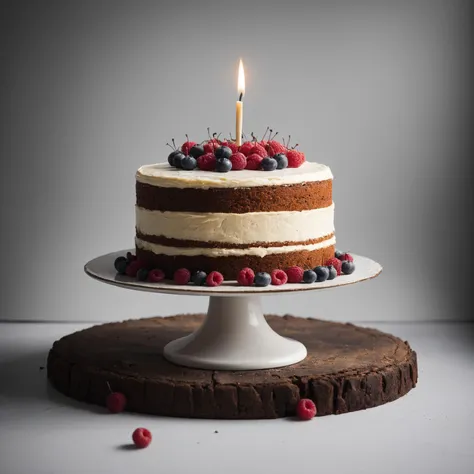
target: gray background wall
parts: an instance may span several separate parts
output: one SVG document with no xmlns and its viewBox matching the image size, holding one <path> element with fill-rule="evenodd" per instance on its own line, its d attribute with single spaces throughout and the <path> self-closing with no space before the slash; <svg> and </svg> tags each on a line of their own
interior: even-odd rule
<svg viewBox="0 0 474 474">
<path fill-rule="evenodd" d="M 247 80 L 244 129 L 261 134 L 268 125 L 299 142 L 310 160 L 328 163 L 336 177 L 334 192 L 338 246 L 374 258 L 384 265 L 384 274 L 374 281 L 338 290 L 265 298 L 265 310 L 341 320 L 433 320 L 471 317 L 464 304 L 470 287 L 469 268 L 463 259 L 470 254 L 472 207 L 468 107 L 472 77 L 468 45 L 470 8 L 467 1 L 318 2 L 198 1 L 2 2 L 1 27 L 1 252 L 1 319 L 70 320 L 108 320 L 205 310 L 206 298 L 196 297 L 181 298 L 119 290 L 88 279 L 82 272 L 84 263 L 95 256 L 134 245 L 134 172 L 140 165 L 166 159 L 165 143 L 173 137 L 182 142 L 185 134 L 204 139 L 207 127 L 227 133 L 233 129 L 238 57 L 245 61 Z"/>
</svg>

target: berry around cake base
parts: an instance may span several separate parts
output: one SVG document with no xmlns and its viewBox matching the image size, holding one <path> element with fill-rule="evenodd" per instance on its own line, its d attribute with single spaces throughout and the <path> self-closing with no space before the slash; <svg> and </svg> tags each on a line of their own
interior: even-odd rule
<svg viewBox="0 0 474 474">
<path fill-rule="evenodd" d="M 299 398 L 312 399 L 317 407 L 317 416 L 340 414 L 373 407 L 396 400 L 414 388 L 417 382 L 417 356 L 408 344 L 397 337 L 372 329 L 319 320 L 291 317 L 266 316 L 270 326 L 281 335 L 297 339 L 306 345 L 309 355 L 300 363 L 281 368 L 252 371 L 220 371 L 193 369 L 175 365 L 163 358 L 163 348 L 168 342 L 193 332 L 202 324 L 205 315 L 188 315 L 163 318 L 159 317 L 99 325 L 67 336 L 55 342 L 48 356 L 48 378 L 56 389 L 74 399 L 104 406 L 111 390 L 125 394 L 127 411 L 158 415 L 201 418 L 244 419 L 274 418 L 294 415 Z"/>
</svg>

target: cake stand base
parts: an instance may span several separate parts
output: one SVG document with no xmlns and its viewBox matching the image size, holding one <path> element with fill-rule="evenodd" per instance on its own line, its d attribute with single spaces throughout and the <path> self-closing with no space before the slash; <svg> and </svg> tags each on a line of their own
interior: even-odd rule
<svg viewBox="0 0 474 474">
<path fill-rule="evenodd" d="M 269 326 L 281 336 L 293 338 L 306 346 L 309 355 L 302 361 L 286 367 L 249 371 L 211 370 L 184 367 L 170 362 L 163 356 L 165 346 L 176 354 L 188 353 L 205 359 L 219 353 L 193 350 L 191 341 L 200 339 L 208 330 L 205 315 L 184 315 L 164 318 L 159 317 L 104 324 L 71 334 L 54 343 L 48 358 L 48 377 L 55 388 L 66 395 L 75 399 L 104 406 L 110 389 L 121 392 L 127 397 L 127 410 L 150 414 L 185 417 L 239 419 L 275 418 L 294 414 L 297 402 L 302 397 L 314 400 L 318 409 L 318 416 L 343 413 L 374 407 L 394 400 L 404 395 L 414 387 L 417 381 L 417 356 L 407 343 L 396 337 L 376 330 L 352 325 L 288 316 L 265 316 Z M 278 344 L 282 343 L 276 334 L 269 335 L 260 318 L 256 318 L 261 328 L 250 334 L 265 333 L 267 338 L 276 338 Z M 217 299 L 211 305 L 211 331 L 213 310 L 218 313 L 222 301 Z M 245 346 L 256 358 L 257 337 L 253 335 L 255 346 Z M 181 348 L 168 344 L 178 338 L 185 338 Z M 237 338 L 227 342 L 235 345 L 234 350 L 239 351 Z M 195 339 L 185 337 L 197 330 Z M 202 336 L 198 329 L 202 325 Z"/>
<path fill-rule="evenodd" d="M 268 324 L 263 314 L 259 296 L 240 295 L 242 296 L 210 296 L 207 317 L 198 330 L 189 335 L 171 342 L 164 347 L 164 355 L 168 360 L 177 364 L 190 367 L 220 370 L 251 370 L 281 367 L 299 362 L 306 357 L 307 351 L 304 345 L 297 341 L 280 336 Z"/>
</svg>

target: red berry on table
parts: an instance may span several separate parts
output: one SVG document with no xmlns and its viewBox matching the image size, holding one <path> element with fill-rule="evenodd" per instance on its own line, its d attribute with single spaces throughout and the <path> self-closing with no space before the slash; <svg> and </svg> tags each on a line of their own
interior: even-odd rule
<svg viewBox="0 0 474 474">
<path fill-rule="evenodd" d="M 286 273 L 282 270 L 278 269 L 271 271 L 271 281 L 273 285 L 281 285 L 287 283 L 288 279 L 288 277 Z"/>
<path fill-rule="evenodd" d="M 232 170 L 244 170 L 247 164 L 247 159 L 243 153 L 237 152 L 233 153 L 229 159 L 231 161 L 232 165 Z"/>
<path fill-rule="evenodd" d="M 269 156 L 273 156 L 280 153 L 285 154 L 287 150 L 287 149 L 284 145 L 279 142 L 275 140 L 271 140 L 266 143 L 265 148 L 267 151 Z"/>
<path fill-rule="evenodd" d="M 210 272 L 206 279 L 206 283 L 207 285 L 212 287 L 219 286 L 224 281 L 224 277 L 221 273 L 216 271 L 211 271 L 213 272 Z"/>
<path fill-rule="evenodd" d="M 287 269 L 286 270 L 286 274 L 288 278 L 288 282 L 291 283 L 301 283 L 303 278 L 304 271 L 301 267 L 295 266 L 294 266 Z"/>
<path fill-rule="evenodd" d="M 165 279 L 165 275 L 163 271 L 159 269 L 153 269 L 148 272 L 148 281 L 153 282 L 151 283 L 156 283 L 160 282 Z"/>
<path fill-rule="evenodd" d="M 150 431 L 148 429 L 144 428 L 136 428 L 132 435 L 132 439 L 136 447 L 142 449 L 142 448 L 146 448 L 151 443 L 152 439 L 152 435 Z"/>
<path fill-rule="evenodd" d="M 258 143 L 255 143 L 253 147 L 249 150 L 249 155 L 253 154 L 257 154 L 259 155 L 263 158 L 268 156 L 268 154 L 266 150 L 263 146 Z"/>
<path fill-rule="evenodd" d="M 252 154 L 247 157 L 247 160 L 246 169 L 253 170 L 259 170 L 262 162 L 264 158 L 257 154 Z"/>
<path fill-rule="evenodd" d="M 325 266 L 333 266 L 335 269 L 337 273 L 337 275 L 341 275 L 341 270 L 342 264 L 341 260 L 338 259 L 334 257 L 332 257 L 325 262 Z"/>
<path fill-rule="evenodd" d="M 299 167 L 306 161 L 304 153 L 293 149 L 294 150 L 289 150 L 286 152 L 286 156 L 288 160 L 288 168 L 297 168 Z"/>
<path fill-rule="evenodd" d="M 214 154 L 212 153 L 204 153 L 206 154 L 200 156 L 197 160 L 197 165 L 199 169 L 206 171 L 212 171 L 215 169 L 216 163 L 216 158 Z"/>
<path fill-rule="evenodd" d="M 195 144 L 196 146 L 196 142 L 191 141 L 187 140 L 181 147 L 181 151 L 186 155 L 189 155 L 189 153 L 191 149 Z"/>
<path fill-rule="evenodd" d="M 254 271 L 250 268 L 243 268 L 239 273 L 237 279 L 238 283 L 243 286 L 250 286 L 252 285 L 254 281 L 255 275 Z"/>
<path fill-rule="evenodd" d="M 127 267 L 126 271 L 126 275 L 130 277 L 134 278 L 138 275 L 137 274 L 140 269 L 145 267 L 145 263 L 138 261 L 140 260 L 132 260 Z"/>
<path fill-rule="evenodd" d="M 250 155 L 250 151 L 253 147 L 254 146 L 254 142 L 248 141 L 246 142 L 244 142 L 239 148 L 239 152 L 243 153 L 245 156 L 249 156 Z"/>
<path fill-rule="evenodd" d="M 297 405 L 296 410 L 297 415 L 300 420 L 310 420 L 316 415 L 317 411 L 315 403 L 309 399 L 300 399 Z"/>
<path fill-rule="evenodd" d="M 126 404 L 126 399 L 125 395 L 119 392 L 112 392 L 107 396 L 106 401 L 106 406 L 108 410 L 112 413 L 119 413 L 124 411 Z"/>
<path fill-rule="evenodd" d="M 339 260 L 344 261 L 344 260 L 352 262 L 354 261 L 353 257 L 348 253 L 343 253 L 339 258 Z"/>
<path fill-rule="evenodd" d="M 190 280 L 191 275 L 189 270 L 184 268 L 183 268 L 176 270 L 174 273 L 174 282 L 179 285 L 186 285 Z"/>
</svg>

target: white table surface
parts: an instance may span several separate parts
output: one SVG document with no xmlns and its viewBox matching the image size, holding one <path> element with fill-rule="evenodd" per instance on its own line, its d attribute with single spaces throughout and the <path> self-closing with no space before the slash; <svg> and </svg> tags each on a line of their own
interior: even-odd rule
<svg viewBox="0 0 474 474">
<path fill-rule="evenodd" d="M 461 474 L 474 472 L 474 368 L 473 325 L 466 323 L 379 323 L 370 325 L 408 340 L 418 354 L 419 370 L 419 385 L 406 396 L 390 404 L 365 411 L 342 415 L 317 418 L 309 422 L 298 422 L 287 419 L 250 421 L 194 420 L 155 417 L 124 413 L 117 415 L 106 414 L 103 409 L 73 401 L 55 392 L 47 383 L 45 369 L 47 353 L 54 340 L 89 325 L 69 323 L 1 323 L 0 328 L 0 474 L 71 473 L 156 474 L 207 473 L 292 473 L 296 472 L 333 473 L 440 473 Z M 129 450 L 131 432 L 138 426 L 148 427 L 153 433 L 153 442 L 146 450 Z"/>
</svg>

